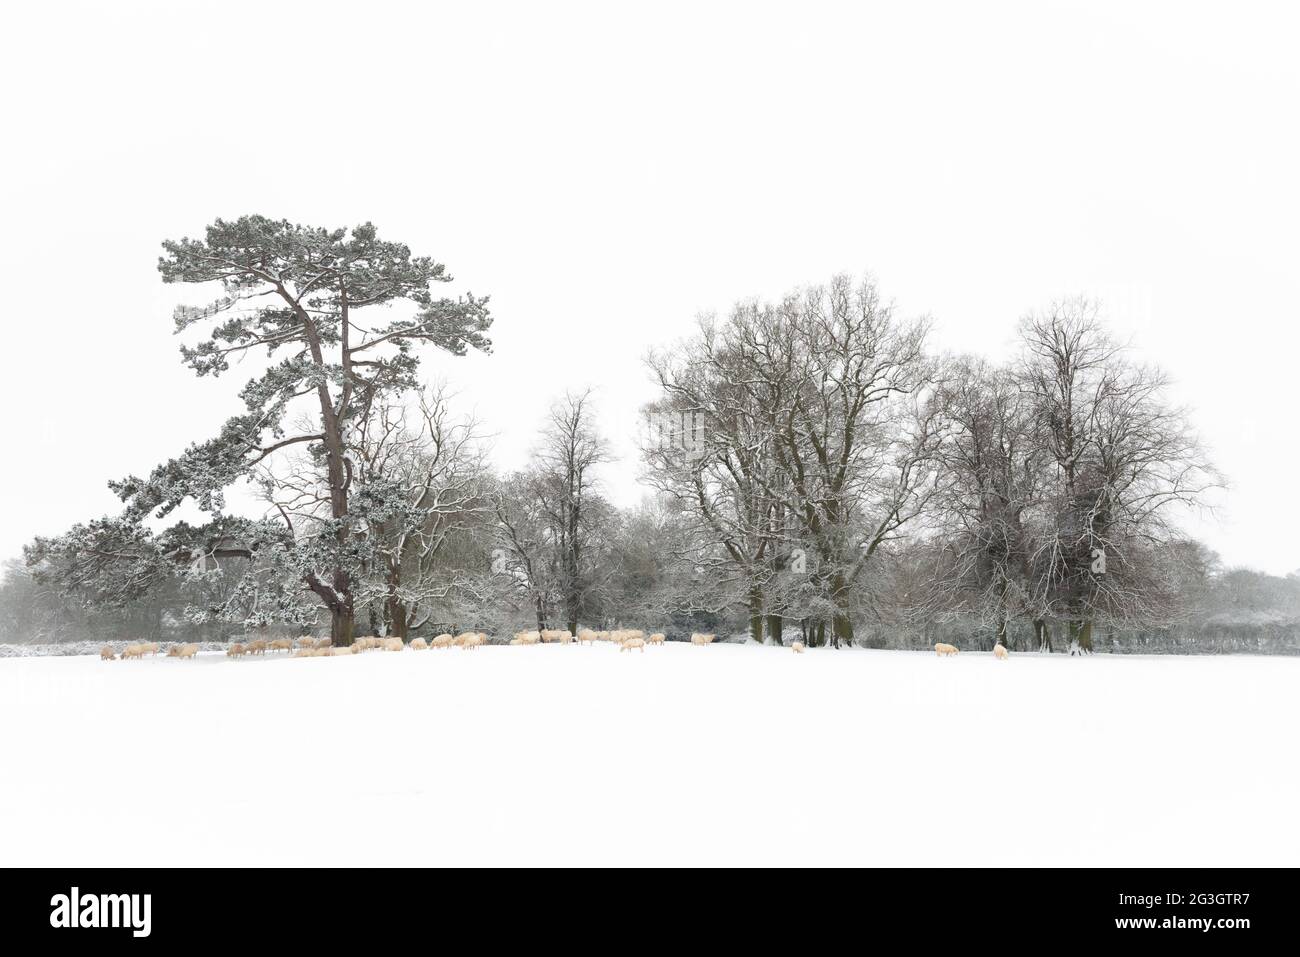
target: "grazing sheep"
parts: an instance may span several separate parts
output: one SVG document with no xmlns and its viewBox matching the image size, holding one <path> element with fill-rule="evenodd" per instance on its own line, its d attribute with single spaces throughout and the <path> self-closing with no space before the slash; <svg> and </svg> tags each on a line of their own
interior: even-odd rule
<svg viewBox="0 0 1300 957">
<path fill-rule="evenodd" d="M 246 652 L 250 655 L 265 655 L 267 648 L 267 642 L 261 638 L 250 642 L 246 646 Z"/>
<path fill-rule="evenodd" d="M 795 641 L 791 646 L 794 653 L 799 654 L 803 653 L 805 649 L 805 644 L 801 641 Z"/>
<path fill-rule="evenodd" d="M 952 645 L 944 643 L 938 643 L 933 647 L 938 656 L 949 656 L 958 654 L 959 649 Z"/>
<path fill-rule="evenodd" d="M 324 649 L 332 646 L 332 639 L 329 637 L 324 637 L 317 640 L 314 646 L 317 649 Z"/>
<path fill-rule="evenodd" d="M 693 633 L 691 636 L 691 643 L 697 645 L 705 645 L 713 642 L 715 635 L 711 634 Z"/>
<path fill-rule="evenodd" d="M 300 649 L 310 649 L 315 647 L 315 640 L 310 637 L 300 637 L 297 641 L 297 647 Z"/>
<path fill-rule="evenodd" d="M 448 648 L 453 644 L 454 640 L 453 635 L 444 633 L 437 636 L 432 640 L 431 645 L 434 648 Z"/>
<path fill-rule="evenodd" d="M 482 633 L 467 633 L 462 636 L 465 640 L 461 644 L 463 650 L 470 650 L 474 648 L 479 647 L 487 643 L 487 636 Z"/>
<path fill-rule="evenodd" d="M 153 642 L 146 642 L 139 646 L 142 650 L 142 654 L 147 654 L 156 655 L 160 650 L 160 644 Z"/>
<path fill-rule="evenodd" d="M 665 643 L 666 638 L 663 633 L 653 633 L 646 639 L 648 644 L 655 645 L 661 645 Z"/>
<path fill-rule="evenodd" d="M 293 643 L 292 639 L 286 638 L 279 638 L 270 642 L 268 646 L 269 650 L 282 650 L 287 652 L 293 650 Z"/>
<path fill-rule="evenodd" d="M 166 654 L 167 657 L 176 657 L 178 654 L 180 646 L 179 644 L 173 644 L 168 647 Z"/>
<path fill-rule="evenodd" d="M 1000 660 L 1005 660 L 1009 658 L 1009 653 L 1007 648 L 998 642 L 993 650 L 994 657 Z"/>
<path fill-rule="evenodd" d="M 112 647 L 107 645 L 102 647 L 100 652 L 101 660 L 116 660 L 116 656 Z"/>
<path fill-rule="evenodd" d="M 195 643 L 182 644 L 177 653 L 176 657 L 181 658 L 194 658 L 199 650 L 199 645 Z"/>
<path fill-rule="evenodd" d="M 412 651 L 425 650 L 429 647 L 427 641 L 422 637 L 418 637 L 411 641 L 409 646 Z"/>
<path fill-rule="evenodd" d="M 623 641 L 620 646 L 620 652 L 638 649 L 643 653 L 646 643 L 643 637 L 631 637 Z"/>
<path fill-rule="evenodd" d="M 235 643 L 228 649 L 226 653 L 228 657 L 238 657 L 246 654 L 247 650 L 243 644 L 239 643 Z"/>
<path fill-rule="evenodd" d="M 405 646 L 400 637 L 392 636 L 383 639 L 382 645 L 382 649 L 388 651 L 403 651 Z"/>
<path fill-rule="evenodd" d="M 126 660 L 130 658 L 143 658 L 143 647 L 137 644 L 128 644 L 121 653 L 121 659 Z"/>
<path fill-rule="evenodd" d="M 579 629 L 576 639 L 579 643 L 594 643 L 597 639 L 596 633 L 588 629 Z"/>
</svg>

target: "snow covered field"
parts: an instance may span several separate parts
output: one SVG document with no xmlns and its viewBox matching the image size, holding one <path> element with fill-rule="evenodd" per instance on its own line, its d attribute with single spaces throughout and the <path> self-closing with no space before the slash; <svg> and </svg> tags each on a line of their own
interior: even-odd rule
<svg viewBox="0 0 1300 957">
<path fill-rule="evenodd" d="M 1009 663 L 971 652 L 943 661 L 927 653 L 813 650 L 801 656 L 768 646 L 671 644 L 638 653 L 572 645 L 368 654 L 344 658 L 230 660 L 221 655 L 111 663 L 88 657 L 0 660 L 0 865 L 496 865 L 507 864 L 1144 865 L 1300 865 L 1300 767 L 1294 744 L 1300 721 L 1300 659 L 1016 655 Z"/>
</svg>

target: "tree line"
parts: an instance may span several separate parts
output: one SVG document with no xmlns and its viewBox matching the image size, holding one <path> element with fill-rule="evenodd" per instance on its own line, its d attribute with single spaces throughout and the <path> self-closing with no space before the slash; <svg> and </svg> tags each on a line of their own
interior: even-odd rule
<svg viewBox="0 0 1300 957">
<path fill-rule="evenodd" d="M 180 353 L 198 376 L 227 374 L 232 358 L 263 353 L 264 367 L 239 393 L 245 408 L 218 431 L 148 473 L 111 482 L 122 510 L 30 544 L 0 591 L 56 622 L 70 610 L 135 629 L 326 628 L 337 644 L 364 633 L 412 636 L 457 627 L 502 634 L 520 627 L 608 627 L 649 622 L 669 630 L 746 630 L 755 641 L 782 642 L 793 632 L 809 645 L 905 647 L 942 633 L 977 643 L 1084 652 L 1168 641 L 1207 620 L 1205 600 L 1222 576 L 1213 556 L 1179 530 L 1179 515 L 1221 482 L 1182 410 L 1168 402 L 1166 377 L 1108 334 L 1094 303 L 1064 300 L 1020 320 L 1015 355 L 1005 363 L 938 351 L 926 321 L 902 319 L 870 280 L 840 276 L 772 302 L 742 301 L 723 317 L 705 316 L 686 340 L 646 357 L 658 397 L 644 409 L 640 469 L 648 494 L 638 508 L 617 509 L 602 492 L 601 475 L 612 460 L 588 391 L 557 396 L 526 469 L 500 475 L 491 468 L 477 423 L 456 414 L 451 390 L 420 375 L 421 352 L 491 351 L 488 299 L 434 294 L 450 277 L 444 265 L 380 238 L 372 225 L 330 231 L 252 216 L 210 225 L 203 238 L 164 242 L 159 267 L 164 283 L 221 284 L 223 295 L 208 307 L 176 310 L 176 331 L 208 333 Z M 245 482 L 266 506 L 260 519 L 232 513 L 224 495 Z M 201 525 L 169 519 L 187 501 L 207 516 Z"/>
</svg>

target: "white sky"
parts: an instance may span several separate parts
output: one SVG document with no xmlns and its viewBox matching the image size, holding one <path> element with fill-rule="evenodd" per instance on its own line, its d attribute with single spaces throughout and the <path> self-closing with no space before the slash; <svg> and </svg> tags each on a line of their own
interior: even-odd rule
<svg viewBox="0 0 1300 957">
<path fill-rule="evenodd" d="M 255 212 L 324 227 L 375 221 L 383 235 L 447 263 L 460 288 L 493 295 L 495 353 L 489 357 L 429 356 L 425 370 L 446 377 L 494 434 L 502 467 L 522 465 L 546 405 L 566 387 L 596 386 L 606 430 L 623 456 L 606 480 L 620 504 L 637 502 L 636 410 L 652 393 L 640 357 L 687 332 L 696 313 L 868 268 L 905 314 L 931 314 L 940 347 L 1004 355 L 1019 315 L 1065 293 L 1091 292 L 1112 302 L 1112 327 L 1169 372 L 1231 487 L 1216 518 L 1193 526 L 1227 561 L 1284 573 L 1300 567 L 1300 512 L 1292 506 L 1300 460 L 1293 438 L 1300 203 L 1300 30 L 1285 6 L 1084 4 L 501 4 L 116 4 L 48 3 L 0 12 L 0 278 L 3 282 L 4 469 L 0 469 L 0 556 L 15 555 L 27 539 L 115 509 L 105 480 L 150 469 L 240 410 L 234 395 L 246 375 L 200 380 L 180 365 L 169 312 L 194 290 L 162 286 L 155 269 L 161 239 L 199 234 L 212 219 Z"/>
</svg>

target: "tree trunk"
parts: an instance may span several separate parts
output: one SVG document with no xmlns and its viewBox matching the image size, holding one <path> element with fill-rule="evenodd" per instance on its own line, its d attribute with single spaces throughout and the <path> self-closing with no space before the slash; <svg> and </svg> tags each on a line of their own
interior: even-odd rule
<svg viewBox="0 0 1300 957">
<path fill-rule="evenodd" d="M 1044 619 L 1040 618 L 1034 620 L 1033 625 L 1036 645 L 1039 652 L 1044 651 L 1050 653 L 1053 651 L 1050 627 L 1049 623 Z"/>
<path fill-rule="evenodd" d="M 849 616 L 842 612 L 834 615 L 832 621 L 833 646 L 836 648 L 853 646 L 855 636 L 853 624 Z"/>
<path fill-rule="evenodd" d="M 767 637 L 774 644 L 779 645 L 783 644 L 783 619 L 781 615 L 777 614 L 770 614 L 766 616 Z"/>
<path fill-rule="evenodd" d="M 336 647 L 347 647 L 353 643 L 354 635 L 354 617 L 353 610 L 349 607 L 342 607 L 333 611 L 331 617 L 331 644 Z"/>
<path fill-rule="evenodd" d="M 752 587 L 749 593 L 748 603 L 750 630 L 750 638 L 756 642 L 762 643 L 764 635 L 764 624 L 762 610 L 762 592 L 760 588 Z"/>
<path fill-rule="evenodd" d="M 395 595 L 389 594 L 386 603 L 387 635 L 400 638 L 405 642 L 408 635 L 408 612 L 406 606 Z"/>
<path fill-rule="evenodd" d="M 1071 655 L 1093 654 L 1092 630 L 1093 624 L 1091 619 L 1073 619 L 1069 624 L 1070 645 L 1068 650 Z"/>
</svg>

